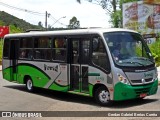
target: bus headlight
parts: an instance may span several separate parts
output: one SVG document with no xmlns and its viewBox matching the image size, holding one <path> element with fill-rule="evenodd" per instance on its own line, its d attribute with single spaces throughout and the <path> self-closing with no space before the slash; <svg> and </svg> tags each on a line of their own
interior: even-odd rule
<svg viewBox="0 0 160 120">
<path fill-rule="evenodd" d="M 118 76 L 118 80 L 123 83 L 129 85 L 130 85 L 129 81 L 123 76 L 121 74 L 117 74 Z"/>
</svg>

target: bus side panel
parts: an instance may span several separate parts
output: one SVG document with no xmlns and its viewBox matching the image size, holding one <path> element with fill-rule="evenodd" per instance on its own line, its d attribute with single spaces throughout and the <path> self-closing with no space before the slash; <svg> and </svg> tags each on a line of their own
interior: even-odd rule
<svg viewBox="0 0 160 120">
<path fill-rule="evenodd" d="M 58 91 L 67 92 L 69 90 L 69 86 L 63 86 L 56 83 L 53 83 L 49 88 L 50 90 L 54 90 Z"/>
<path fill-rule="evenodd" d="M 94 96 L 93 93 L 93 89 L 94 85 L 90 84 L 89 85 L 89 94 L 92 98 Z"/>
<path fill-rule="evenodd" d="M 57 73 L 52 74 L 51 77 L 52 84 L 45 85 L 48 86 L 49 89 L 52 90 L 60 91 L 65 92 L 69 91 L 69 82 L 68 78 L 69 70 L 68 71 L 69 65 L 65 64 L 67 63 L 61 64 L 56 64 L 55 62 L 55 66 L 57 66 Z"/>
<path fill-rule="evenodd" d="M 36 87 L 44 88 L 52 90 L 63 91 L 68 91 L 69 87 L 69 85 L 67 79 L 67 65 L 63 66 L 63 70 L 61 66 L 62 65 L 59 65 L 55 64 L 55 68 L 54 69 L 48 66 L 51 65 L 49 64 L 53 65 L 53 63 L 49 63 L 46 65 L 45 66 L 43 62 L 32 63 L 34 62 L 29 63 L 25 63 L 21 61 L 18 65 L 18 75 L 17 73 L 18 82 L 24 84 L 24 77 L 26 76 L 30 76 L 33 82 L 33 85 Z M 46 69 L 53 69 L 51 70 L 44 70 Z"/>
<path fill-rule="evenodd" d="M 10 81 L 13 81 L 13 78 L 11 74 L 13 73 L 13 68 L 12 67 L 8 67 L 10 68 L 3 69 L 3 79 Z"/>
<path fill-rule="evenodd" d="M 44 87 L 50 79 L 44 72 L 39 69 L 35 67 L 30 65 L 30 66 L 26 64 L 26 65 L 21 64 L 19 65 L 18 66 L 18 75 L 17 73 L 18 82 L 23 84 L 24 82 L 24 78 L 26 75 L 31 77 L 31 78 L 33 82 L 34 86 L 39 87 Z"/>
<path fill-rule="evenodd" d="M 14 67 L 10 66 L 10 60 L 6 59 L 3 59 L 3 64 L 2 62 L 3 66 L 2 71 L 3 75 L 3 79 L 10 81 L 13 81 L 13 68 Z"/>
<path fill-rule="evenodd" d="M 90 96 L 94 96 L 93 94 L 93 90 L 95 85 L 102 85 L 107 86 L 105 87 L 109 90 L 110 94 L 110 98 L 112 101 L 113 97 L 113 91 L 110 91 L 110 89 L 113 89 L 113 83 L 112 85 L 113 81 L 111 75 L 109 74 L 104 73 L 104 72 L 97 68 L 90 66 L 89 67 L 89 74 L 88 72 L 89 80 L 89 92 Z"/>
</svg>

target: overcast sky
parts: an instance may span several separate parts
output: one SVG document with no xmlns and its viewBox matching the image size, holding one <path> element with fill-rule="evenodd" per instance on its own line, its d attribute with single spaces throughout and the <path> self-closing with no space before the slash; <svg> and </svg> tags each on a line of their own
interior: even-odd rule
<svg viewBox="0 0 160 120">
<path fill-rule="evenodd" d="M 86 0 L 80 0 L 82 1 L 81 4 L 77 3 L 76 0 L 0 0 L 0 11 L 4 11 L 17 17 L 33 24 L 37 25 L 39 21 L 41 21 L 44 27 L 45 25 L 45 13 L 46 11 L 52 15 L 52 16 L 48 18 L 48 24 L 53 25 L 52 27 L 67 27 L 64 25 L 68 25 L 69 24 L 69 20 L 74 16 L 80 21 L 80 26 L 83 27 L 110 27 L 109 22 L 108 24 L 109 17 L 110 16 L 106 14 L 106 11 L 101 8 L 101 6 L 87 2 Z M 42 13 L 37 15 L 22 11 L 7 7 L 7 6 L 2 5 L 2 3 L 8 4 L 8 5 L 28 10 L 37 12 Z M 61 17 L 66 16 L 66 18 L 63 18 Z M 55 21 L 58 20 L 58 22 Z"/>
</svg>

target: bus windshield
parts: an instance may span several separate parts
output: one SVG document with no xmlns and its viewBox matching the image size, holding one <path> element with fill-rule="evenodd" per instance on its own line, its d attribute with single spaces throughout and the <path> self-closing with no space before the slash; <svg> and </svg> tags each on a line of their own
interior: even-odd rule
<svg viewBox="0 0 160 120">
<path fill-rule="evenodd" d="M 153 65 L 154 63 L 154 61 L 150 51 L 147 45 L 140 34 L 136 33 L 128 32 L 111 32 L 109 33 L 104 33 L 104 36 L 107 43 L 112 56 L 114 61 L 117 65 L 126 67 L 126 66 L 130 67 L 143 66 Z"/>
</svg>

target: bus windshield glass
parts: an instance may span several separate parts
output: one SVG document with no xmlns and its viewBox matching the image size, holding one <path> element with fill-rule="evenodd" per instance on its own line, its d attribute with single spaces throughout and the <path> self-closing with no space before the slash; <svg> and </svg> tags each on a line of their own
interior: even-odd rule
<svg viewBox="0 0 160 120">
<path fill-rule="evenodd" d="M 140 34 L 136 33 L 128 32 L 111 32 L 109 33 L 104 33 L 104 36 L 107 43 L 110 51 L 113 58 L 113 59 L 117 65 L 127 67 L 134 67 L 139 66 L 137 67 L 144 66 L 153 65 L 154 63 L 154 61 L 150 51 L 147 45 Z"/>
</svg>

